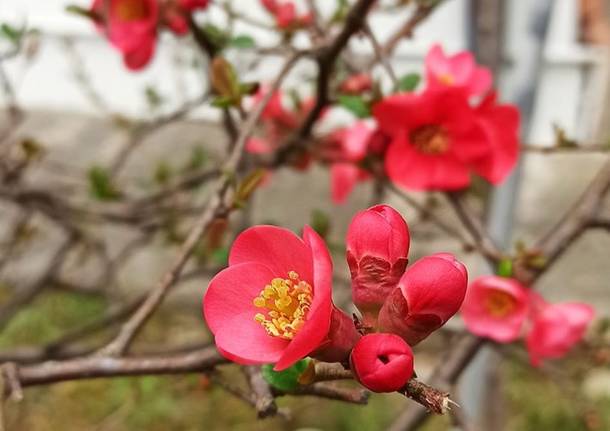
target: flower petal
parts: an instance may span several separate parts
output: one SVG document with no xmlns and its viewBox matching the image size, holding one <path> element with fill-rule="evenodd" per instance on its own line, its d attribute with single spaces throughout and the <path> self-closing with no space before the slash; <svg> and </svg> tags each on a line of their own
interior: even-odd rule
<svg viewBox="0 0 610 431">
<path fill-rule="evenodd" d="M 204 317 L 211 331 L 214 335 L 218 348 L 227 353 L 233 358 L 242 359 L 248 363 L 272 363 L 279 359 L 289 341 L 269 336 L 261 325 L 254 320 L 255 314 L 261 311 L 253 305 L 253 300 L 274 276 L 273 272 L 263 264 L 252 262 L 233 265 L 218 273 L 211 281 L 203 300 Z"/>
<path fill-rule="evenodd" d="M 275 277 L 286 278 L 289 271 L 296 271 L 302 280 L 306 281 L 313 286 L 313 279 L 312 256 L 311 251 L 299 237 L 290 230 L 276 226 L 264 225 L 258 225 L 245 230 L 237 237 L 230 250 L 229 261 L 229 266 L 247 262 L 257 262 L 265 265 L 271 270 Z"/>
<path fill-rule="evenodd" d="M 332 261 L 325 243 L 315 231 L 308 226 L 304 226 L 303 239 L 310 249 L 313 257 L 313 286 L 314 290 L 313 301 L 305 323 L 285 350 L 274 369 L 280 371 L 290 366 L 299 360 L 308 355 L 318 347 L 328 335 L 331 320 L 332 304 Z"/>
</svg>

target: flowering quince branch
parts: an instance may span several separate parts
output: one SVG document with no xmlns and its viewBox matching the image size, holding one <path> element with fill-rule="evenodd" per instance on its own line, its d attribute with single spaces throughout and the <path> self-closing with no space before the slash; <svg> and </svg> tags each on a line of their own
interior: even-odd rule
<svg viewBox="0 0 610 431">
<path fill-rule="evenodd" d="M 474 174 L 498 185 L 515 166 L 520 148 L 516 134 L 520 122 L 516 108 L 497 102 L 489 70 L 476 64 L 472 53 L 446 54 L 438 44 L 432 47 L 425 59 L 425 88 L 417 90 L 417 80 L 397 77 L 387 56 L 441 2 L 419 0 L 413 16 L 386 43 L 379 43 L 366 15 L 376 6 L 373 0 L 355 0 L 338 28 L 315 11 L 315 2 L 307 2 L 309 11 L 301 14 L 290 0 L 262 0 L 274 24 L 258 26 L 280 32 L 283 41 L 277 46 L 255 49 L 257 54 L 289 53 L 285 68 L 271 84 L 263 83 L 250 110 L 241 106 L 241 87 L 237 103 L 223 109 L 229 156 L 217 167 L 189 173 L 172 180 L 159 191 L 137 199 L 120 195 L 124 202 L 82 207 L 54 191 L 34 189 L 20 182 L 27 163 L 4 151 L 0 161 L 0 198 L 23 207 L 26 218 L 38 212 L 70 233 L 70 248 L 89 240 L 78 222 L 102 221 L 133 227 L 147 234 L 157 231 L 174 198 L 211 181 L 205 205 L 180 208 L 179 215 L 198 215 L 170 268 L 153 289 L 110 319 L 116 324 L 129 315 L 114 339 L 90 356 L 91 348 L 71 343 L 36 350 L 34 355 L 6 356 L 19 362 L 1 367 L 7 393 L 17 394 L 24 387 L 77 379 L 154 374 L 209 373 L 216 377 L 215 367 L 231 360 L 242 364 L 251 390 L 228 390 L 255 407 L 260 418 L 279 413 L 274 398 L 283 395 L 311 395 L 365 405 L 369 392 L 335 385 L 334 380 L 355 379 L 372 392 L 400 392 L 435 413 L 445 413 L 452 403 L 447 393 L 480 347 L 487 342 L 504 343 L 524 340 L 533 365 L 562 356 L 581 339 L 594 314 L 590 306 L 576 302 L 550 304 L 530 289 L 539 276 L 548 270 L 586 228 L 609 226 L 606 217 L 599 214 L 600 202 L 610 186 L 610 161 L 605 165 L 579 201 L 532 249 L 546 259 L 545 266 L 534 266 L 526 259 L 514 258 L 511 278 L 492 276 L 474 279 L 467 292 L 467 269 L 449 253 L 437 253 L 409 263 L 410 232 L 405 220 L 391 207 L 379 204 L 356 214 L 347 232 L 346 255 L 351 277 L 353 302 L 361 313 L 355 322 L 332 302 L 332 262 L 323 239 L 308 226 L 300 236 L 276 226 L 256 226 L 243 231 L 232 246 L 228 266 L 214 277 L 203 300 L 204 314 L 219 350 L 209 347 L 124 357 L 136 336 L 180 279 L 185 280 L 183 269 L 205 232 L 214 233 L 214 223 L 239 207 L 234 179 L 242 174 L 244 151 L 272 154 L 270 160 L 251 158 L 246 165 L 271 169 L 287 166 L 305 170 L 312 160 L 330 166 L 333 201 L 344 202 L 357 182 L 373 179 L 384 189 L 392 189 L 411 199 L 403 189 L 444 192 L 471 240 L 424 206 L 416 209 L 469 249 L 475 250 L 495 265 L 509 257 L 493 243 L 480 220 L 466 205 L 464 191 Z M 217 97 L 226 83 L 232 92 L 231 65 L 221 54 L 224 45 L 194 21 L 193 11 L 207 9 L 207 0 L 95 0 L 86 14 L 112 46 L 119 51 L 128 70 L 141 70 L 153 60 L 160 31 L 169 30 L 178 37 L 190 32 L 201 51 L 212 61 L 210 77 Z M 461 335 L 426 385 L 413 377 L 416 361 L 411 348 L 445 324 L 460 308 L 471 335 Z M 281 82 L 297 60 L 306 55 L 317 62 L 316 98 L 294 101 L 292 110 L 285 107 Z M 396 88 L 385 94 L 368 70 L 357 67 L 340 56 L 353 36 L 363 31 L 375 49 L 371 64 L 383 65 Z M 272 364 L 280 372 L 307 357 L 315 358 L 294 389 L 278 389 L 263 378 L 259 365 Z M 359 121 L 324 136 L 315 127 L 324 121 L 325 114 L 340 104 L 358 113 Z M 176 120 L 209 98 L 206 94 L 174 112 L 135 128 L 134 140 Z M 423 410 L 408 408 L 391 429 L 409 429 L 423 420 Z M 310 50 L 296 50 L 290 42 L 295 32 L 306 30 L 313 20 Z M 132 143 L 117 159 L 111 172 L 113 179 L 138 144 Z M 67 251 L 54 258 L 48 268 L 59 273 Z M 226 5 L 231 19 L 248 21 Z M 270 136 L 253 136 L 259 125 Z M 46 283 L 38 283 L 28 302 Z M 233 118 L 235 110 L 240 114 L 241 123 Z"/>
<path fill-rule="evenodd" d="M 230 360 L 243 364 L 274 363 L 277 371 L 285 370 L 306 356 L 350 366 L 356 379 L 364 386 L 376 392 L 401 392 L 423 404 L 432 411 L 442 413 L 448 409 L 448 396 L 416 382 L 409 382 L 413 374 L 413 355 L 410 345 L 416 344 L 445 323 L 459 308 L 465 296 L 467 277 L 465 267 L 450 254 L 440 253 L 422 259 L 405 271 L 410 240 L 407 224 L 392 207 L 379 205 L 357 214 L 348 229 L 347 258 L 351 271 L 354 303 L 363 312 L 363 321 L 355 322 L 334 306 L 331 299 L 332 263 L 324 242 L 311 228 L 305 226 L 302 239 L 291 232 L 275 226 L 257 226 L 247 229 L 236 238 L 229 255 L 229 267 L 222 271 L 211 281 L 203 300 L 204 315 L 220 352 Z M 309 381 L 316 382 L 316 367 Z M 346 377 L 336 372 L 335 376 Z"/>
</svg>

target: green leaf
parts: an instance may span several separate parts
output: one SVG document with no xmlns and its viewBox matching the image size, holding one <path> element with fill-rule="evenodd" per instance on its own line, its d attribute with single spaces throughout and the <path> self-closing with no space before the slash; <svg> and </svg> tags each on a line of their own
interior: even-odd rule
<svg viewBox="0 0 610 431">
<path fill-rule="evenodd" d="M 497 269 L 497 275 L 501 276 L 502 277 L 512 277 L 513 273 L 513 264 L 512 259 L 508 258 L 503 258 L 499 263 Z"/>
<path fill-rule="evenodd" d="M 243 83 L 243 82 L 239 84 L 240 90 L 241 95 L 253 95 L 257 92 L 261 85 L 257 82 L 247 82 Z"/>
<path fill-rule="evenodd" d="M 273 371 L 273 365 L 262 365 L 262 374 L 265 380 L 273 387 L 282 391 L 289 392 L 294 390 L 300 386 L 298 380 L 301 375 L 307 368 L 310 361 L 309 359 L 304 359 L 287 369 L 279 372 Z"/>
<path fill-rule="evenodd" d="M 160 107 L 164 101 L 162 97 L 153 86 L 147 86 L 145 89 L 145 96 L 148 104 L 150 108 L 155 109 Z"/>
<path fill-rule="evenodd" d="M 157 184 L 164 185 L 168 183 L 171 178 L 173 174 L 173 170 L 170 164 L 166 161 L 162 159 L 157 165 L 154 172 L 154 179 Z"/>
<path fill-rule="evenodd" d="M 419 74 L 415 73 L 410 73 L 400 78 L 397 84 L 396 89 L 397 91 L 406 92 L 411 92 L 415 90 L 420 82 L 421 78 Z"/>
<path fill-rule="evenodd" d="M 79 16 L 80 16 L 91 19 L 95 21 L 99 20 L 102 17 L 99 17 L 96 13 L 89 9 L 83 8 L 79 6 L 75 5 L 69 5 L 65 7 L 66 12 Z"/>
<path fill-rule="evenodd" d="M 192 148 L 190 156 L 188 162 L 185 164 L 184 171 L 188 172 L 197 170 L 203 168 L 208 160 L 208 156 L 204 147 L 200 146 L 196 146 Z"/>
<path fill-rule="evenodd" d="M 110 174 L 105 168 L 98 166 L 93 166 L 88 172 L 89 187 L 91 195 L 98 200 L 115 200 L 119 199 L 121 195 L 112 182 Z"/>
<path fill-rule="evenodd" d="M 7 39 L 15 45 L 18 45 L 24 33 L 24 29 L 18 29 L 6 23 L 2 23 L 0 26 L 0 35 Z"/>
<path fill-rule="evenodd" d="M 217 249 L 216 249 L 212 252 L 210 257 L 213 262 L 219 266 L 223 267 L 228 265 L 229 249 L 226 247 L 222 247 Z"/>
<path fill-rule="evenodd" d="M 330 218 L 328 214 L 323 211 L 318 209 L 313 209 L 311 216 L 311 227 L 323 238 L 327 237 L 330 230 L 331 223 L 330 222 Z"/>
<path fill-rule="evenodd" d="M 351 112 L 359 118 L 366 118 L 371 116 L 370 108 L 363 98 L 357 95 L 339 95 L 339 104 Z"/>
<path fill-rule="evenodd" d="M 223 97 L 218 97 L 214 99 L 211 103 L 212 106 L 219 108 L 227 108 L 235 105 L 236 101 L 231 97 L 227 97 L 221 96 Z"/>
<path fill-rule="evenodd" d="M 224 31 L 218 27 L 212 24 L 208 23 L 209 24 L 204 25 L 201 29 L 212 43 L 216 47 L 220 48 L 226 46 L 230 39 L 228 34 Z"/>
<path fill-rule="evenodd" d="M 237 35 L 231 39 L 230 44 L 233 47 L 241 49 L 247 49 L 254 48 L 255 46 L 255 41 L 251 36 L 245 35 Z"/>
</svg>

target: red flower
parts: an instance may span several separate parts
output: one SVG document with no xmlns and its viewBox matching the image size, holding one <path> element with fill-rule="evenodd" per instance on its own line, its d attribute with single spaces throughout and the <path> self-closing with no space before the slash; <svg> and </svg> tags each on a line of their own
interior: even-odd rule
<svg viewBox="0 0 610 431">
<path fill-rule="evenodd" d="M 586 304 L 578 303 L 571 303 L 547 304 L 539 296 L 532 292 L 533 296 L 532 300 L 536 303 L 532 327 L 526 339 L 526 343 L 532 365 L 539 366 L 544 358 L 550 359 L 563 357 L 576 344 L 581 341 L 594 315 L 594 311 L 592 307 Z"/>
<path fill-rule="evenodd" d="M 347 261 L 350 269 L 352 281 L 352 297 L 354 303 L 362 313 L 367 324 L 374 325 L 376 315 L 389 295 L 396 287 L 406 268 L 410 239 L 408 227 L 401 215 L 391 207 L 384 205 L 378 205 L 356 214 L 349 225 L 347 236 Z"/>
<path fill-rule="evenodd" d="M 339 204 L 344 202 L 358 182 L 368 179 L 370 175 L 367 171 L 358 166 L 357 163 L 363 160 L 367 154 L 370 141 L 376 131 L 364 121 L 358 121 L 350 126 L 334 132 L 329 139 L 331 143 L 330 147 L 334 149 L 335 154 L 330 154 L 330 158 L 336 160 L 331 165 L 330 171 L 331 175 L 331 195 L 334 203 Z M 329 150 L 332 153 L 333 149 Z"/>
<path fill-rule="evenodd" d="M 313 102 L 309 100 L 300 103 L 299 107 L 293 111 L 287 108 L 284 103 L 284 93 L 280 90 L 276 90 L 265 107 L 261 116 L 262 124 L 262 136 L 250 138 L 246 146 L 246 150 L 254 154 L 266 154 L 271 153 L 277 149 L 284 138 L 288 136 L 298 125 L 300 120 L 310 112 L 313 106 Z M 264 99 L 266 94 L 270 91 L 268 86 L 262 85 L 252 99 L 253 106 L 257 105 Z"/>
<path fill-rule="evenodd" d="M 97 22 L 98 29 L 103 32 L 109 40 L 123 55 L 125 65 L 130 69 L 135 70 L 143 68 L 150 60 L 154 53 L 156 41 L 156 27 L 159 17 L 159 9 L 157 0 L 110 0 L 108 11 L 106 11 L 105 0 L 94 0 L 91 9 L 95 16 L 101 17 L 101 21 Z"/>
<path fill-rule="evenodd" d="M 491 91 L 475 110 L 478 122 L 485 133 L 490 146 L 490 151 L 487 156 L 475 162 L 473 169 L 480 175 L 493 184 L 499 184 L 510 174 L 518 161 L 519 151 L 519 139 L 518 135 L 520 119 L 519 111 L 515 106 L 506 104 L 500 105 L 496 103 L 496 93 Z"/>
<path fill-rule="evenodd" d="M 459 309 L 465 297 L 467 285 L 467 272 L 465 267 L 450 254 L 446 253 L 438 253 L 421 259 L 409 267 L 398 283 L 398 288 L 394 289 L 381 308 L 378 321 L 381 330 L 399 335 L 412 346 L 418 343 L 449 320 Z"/>
<path fill-rule="evenodd" d="M 465 323 L 470 332 L 478 336 L 486 337 L 498 342 L 505 343 L 516 340 L 521 335 L 521 331 L 528 314 L 529 294 L 526 288 L 513 279 L 490 275 L 477 278 L 469 287 L 461 312 Z"/>
<path fill-rule="evenodd" d="M 230 359 L 240 363 L 249 364 L 276 363 L 275 370 L 285 369 L 320 347 L 338 346 L 328 338 L 338 332 L 329 333 L 333 308 L 331 297 L 332 277 L 332 263 L 327 249 L 322 239 L 309 227 L 304 228 L 303 240 L 287 229 L 271 226 L 258 226 L 248 229 L 239 235 L 232 246 L 229 258 L 229 267 L 217 274 L 211 281 L 203 301 L 204 316 L 220 351 Z"/>
<path fill-rule="evenodd" d="M 495 105 L 495 96 L 491 95 L 476 110 L 471 107 L 463 90 L 448 87 L 442 90 L 429 90 L 419 94 L 397 94 L 384 99 L 375 106 L 373 111 L 381 131 L 391 136 L 392 141 L 386 155 L 385 166 L 388 176 L 395 182 L 407 188 L 418 190 L 454 190 L 466 187 L 470 182 L 470 172 L 474 171 L 495 184 L 501 182 L 510 172 L 516 163 L 518 152 L 517 134 L 519 122 L 518 111 L 511 105 Z"/>
<path fill-rule="evenodd" d="M 391 180 L 407 188 L 418 190 L 427 190 L 431 189 L 452 190 L 464 188 L 470 183 L 470 168 L 489 153 L 490 145 L 482 127 L 477 122 L 476 114 L 469 105 L 464 91 L 448 88 L 442 91 L 429 91 L 419 94 L 406 93 L 389 96 L 374 106 L 373 112 L 380 129 L 393 138 L 384 160 L 386 171 Z"/>
<path fill-rule="evenodd" d="M 312 17 L 310 13 L 306 13 L 301 15 L 298 15 L 296 6 L 294 2 L 290 1 L 266 0 L 261 0 L 262 6 L 271 14 L 275 17 L 277 28 L 284 30 L 291 30 L 304 27 L 311 23 Z"/>
<path fill-rule="evenodd" d="M 373 81 L 370 74 L 364 73 L 358 73 L 350 76 L 342 82 L 340 86 L 340 90 L 344 93 L 351 94 L 356 94 L 356 95 L 369 90 L 372 89 Z"/>
<path fill-rule="evenodd" d="M 181 36 L 189 32 L 188 16 L 196 10 L 207 8 L 209 1 L 207 0 L 167 0 L 163 3 L 162 14 L 163 22 L 174 34 Z"/>
<path fill-rule="evenodd" d="M 404 387 L 413 375 L 414 358 L 411 348 L 399 337 L 393 334 L 376 333 L 363 336 L 354 347 L 350 359 L 351 367 L 355 376 L 362 385 L 375 392 L 392 392 L 397 391 Z"/>
<path fill-rule="evenodd" d="M 489 69 L 477 66 L 476 62 L 472 53 L 465 51 L 460 52 L 452 56 L 446 56 L 443 51 L 440 45 L 435 44 L 428 53 L 425 60 L 426 75 L 428 88 L 435 89 L 450 86 L 465 89 L 469 95 L 478 96 L 485 94 L 491 88 L 492 82 L 492 75 Z"/>
</svg>

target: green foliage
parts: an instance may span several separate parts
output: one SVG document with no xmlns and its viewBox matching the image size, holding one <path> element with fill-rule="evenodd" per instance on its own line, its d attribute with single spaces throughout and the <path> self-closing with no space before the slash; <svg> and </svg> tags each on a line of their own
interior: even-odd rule
<svg viewBox="0 0 610 431">
<path fill-rule="evenodd" d="M 241 49 L 247 49 L 254 48 L 255 46 L 255 42 L 253 38 L 251 36 L 247 35 L 237 35 L 230 40 L 230 46 Z"/>
<path fill-rule="evenodd" d="M 416 73 L 411 73 L 401 77 L 398 81 L 396 88 L 396 91 L 405 92 L 411 92 L 415 90 L 419 84 L 421 80 L 421 76 Z"/>
<path fill-rule="evenodd" d="M 117 200 L 122 196 L 111 180 L 110 173 L 104 167 L 98 166 L 92 166 L 88 172 L 89 188 L 91 196 L 96 199 L 103 201 Z"/>
<path fill-rule="evenodd" d="M 164 100 L 154 87 L 149 85 L 145 89 L 145 97 L 148 104 L 151 109 L 155 110 L 159 108 L 163 104 Z"/>
<path fill-rule="evenodd" d="M 501 276 L 502 277 L 512 277 L 513 273 L 513 264 L 512 259 L 508 258 L 503 258 L 499 263 L 497 269 L 497 275 Z"/>
<path fill-rule="evenodd" d="M 25 28 L 17 28 L 7 23 L 2 23 L 0 26 L 0 36 L 6 39 L 10 42 L 15 45 L 19 45 L 23 36 L 25 33 Z"/>
<path fill-rule="evenodd" d="M 327 237 L 330 231 L 331 227 L 331 223 L 329 215 L 325 212 L 319 209 L 314 209 L 311 215 L 311 219 L 310 223 L 312 228 L 323 238 Z"/>
<path fill-rule="evenodd" d="M 295 390 L 299 385 L 299 378 L 307 368 L 310 360 L 306 359 L 303 359 L 287 369 L 282 371 L 273 371 L 273 365 L 268 364 L 262 367 L 262 374 L 265 380 L 272 386 L 280 390 L 288 392 Z"/>
<path fill-rule="evenodd" d="M 154 179 L 157 184 L 163 185 L 167 184 L 173 175 L 173 171 L 171 166 L 166 160 L 162 160 L 157 163 L 155 168 L 154 175 Z"/>
<path fill-rule="evenodd" d="M 188 160 L 184 167 L 184 171 L 188 172 L 193 171 L 200 169 L 204 167 L 208 159 L 208 155 L 204 147 L 199 145 L 192 148 L 189 159 Z"/>
<path fill-rule="evenodd" d="M 229 248 L 227 247 L 222 247 L 216 249 L 212 252 L 210 257 L 213 262 L 219 266 L 223 267 L 228 265 Z"/>
<path fill-rule="evenodd" d="M 51 292 L 40 296 L 29 306 L 18 313 L 3 330 L 0 334 L 0 347 L 50 342 L 68 330 L 81 326 L 95 319 L 102 314 L 105 308 L 105 300 L 88 295 L 60 292 Z"/>
<path fill-rule="evenodd" d="M 365 118 L 370 117 L 371 114 L 369 105 L 361 96 L 355 95 L 339 95 L 338 100 L 339 104 L 351 112 L 359 118 Z"/>
</svg>

